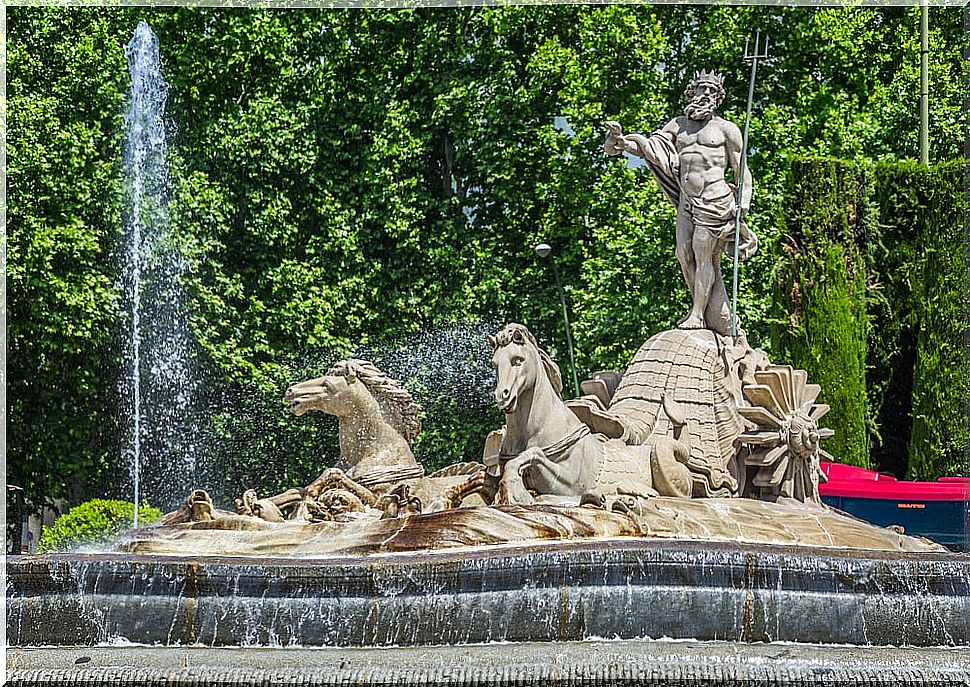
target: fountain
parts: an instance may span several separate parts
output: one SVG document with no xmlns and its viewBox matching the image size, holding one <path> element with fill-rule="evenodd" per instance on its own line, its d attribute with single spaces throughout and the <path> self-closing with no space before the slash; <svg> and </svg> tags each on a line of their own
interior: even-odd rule
<svg viewBox="0 0 970 687">
<path fill-rule="evenodd" d="M 646 158 L 678 212 L 682 244 L 697 250 L 679 253 L 694 303 L 678 327 L 647 339 L 625 372 L 602 374 L 583 383 L 584 397 L 563 402 L 560 369 L 525 325 L 509 324 L 490 337 L 496 403 L 506 423 L 486 437 L 481 462 L 461 462 L 427 475 L 410 448 L 422 427 L 412 394 L 368 360 L 339 360 L 321 377 L 294 384 L 283 394 L 292 412 L 335 414 L 340 424 L 340 461 L 310 482 L 270 496 L 250 488 L 222 509 L 199 487 L 159 523 L 124 534 L 110 552 L 27 557 L 8 562 L 7 632 L 18 664 L 14 679 L 250 681 L 275 679 L 325 684 L 634 683 L 655 679 L 788 684 L 816 680 L 879 680 L 900 683 L 970 679 L 970 560 L 929 542 L 866 524 L 821 504 L 818 492 L 826 407 L 804 371 L 773 363 L 731 325 L 718 253 L 732 243 L 723 226 L 735 224 L 737 208 L 716 182 L 711 199 L 673 171 L 702 162 L 695 133 L 709 122 L 720 81 L 716 75 L 700 72 L 688 92 L 698 99 L 697 117 L 678 118 L 654 136 L 626 135 L 611 121 L 606 142 L 608 154 L 630 151 Z M 720 119 L 721 132 L 706 139 L 709 150 L 725 144 L 735 133 Z M 758 247 L 753 232 L 739 231 L 745 256 Z"/>
<path fill-rule="evenodd" d="M 134 503 L 146 496 L 155 504 L 171 507 L 178 499 L 171 489 L 180 480 L 195 478 L 196 454 L 191 408 L 195 387 L 190 355 L 192 337 L 188 327 L 186 302 L 180 281 L 187 267 L 174 240 L 167 214 L 168 182 L 164 112 L 168 87 L 161 74 L 158 39 L 143 20 L 126 46 L 131 82 L 130 103 L 125 116 L 126 136 L 122 157 L 125 174 L 126 208 L 123 219 L 126 243 L 122 276 L 125 311 L 125 359 L 131 364 L 121 381 L 121 395 L 125 400 L 126 421 L 130 421 L 130 432 L 125 453 L 131 472 Z"/>
</svg>

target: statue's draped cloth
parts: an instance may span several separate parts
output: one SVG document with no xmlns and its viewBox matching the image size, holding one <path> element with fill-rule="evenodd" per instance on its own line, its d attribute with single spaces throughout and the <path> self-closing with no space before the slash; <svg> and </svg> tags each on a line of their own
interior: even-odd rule
<svg viewBox="0 0 970 687">
<path fill-rule="evenodd" d="M 651 172 L 670 203 L 676 208 L 683 208 L 691 217 L 695 227 L 706 229 L 722 246 L 725 253 L 734 255 L 734 227 L 737 208 L 734 187 L 729 185 L 733 192 L 715 198 L 682 196 L 679 177 L 680 169 L 679 157 L 673 143 L 665 133 L 656 132 L 648 137 L 636 134 L 628 135 L 628 139 L 634 142 L 638 150 L 638 155 L 646 161 Z M 757 250 L 758 239 L 742 219 L 740 223 L 740 236 L 739 259 L 745 260 Z"/>
</svg>

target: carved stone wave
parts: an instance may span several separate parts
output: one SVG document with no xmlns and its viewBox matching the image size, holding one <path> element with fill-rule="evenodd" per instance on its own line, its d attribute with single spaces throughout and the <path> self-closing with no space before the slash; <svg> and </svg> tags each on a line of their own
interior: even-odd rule
<svg viewBox="0 0 970 687">
<path fill-rule="evenodd" d="M 596 538 L 636 538 L 801 546 L 843 549 L 919 552 L 938 552 L 946 550 L 934 543 L 874 526 L 829 508 L 806 508 L 804 504 L 769 503 L 750 499 L 684 499 L 660 497 L 649 500 L 638 514 L 620 513 L 569 504 L 459 508 L 386 519 L 363 517 L 347 522 L 317 522 L 289 521 L 279 523 L 219 512 L 213 520 L 134 530 L 117 542 L 117 550 L 133 553 L 187 555 L 240 556 L 288 556 L 357 555 L 548 541 L 582 540 Z"/>
</svg>

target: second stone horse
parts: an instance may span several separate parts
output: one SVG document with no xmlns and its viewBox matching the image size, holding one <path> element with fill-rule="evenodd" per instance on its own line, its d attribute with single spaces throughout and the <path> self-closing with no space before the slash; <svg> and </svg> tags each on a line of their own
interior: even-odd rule
<svg viewBox="0 0 970 687">
<path fill-rule="evenodd" d="M 509 324 L 489 340 L 493 350 L 492 364 L 498 374 L 494 401 L 507 417 L 507 423 L 498 455 L 503 467 L 495 504 L 530 504 L 541 496 L 574 497 L 584 504 L 623 509 L 634 505 L 640 500 L 659 495 L 690 498 L 691 492 L 691 475 L 685 464 L 688 453 L 685 446 L 673 439 L 660 438 L 643 446 L 630 446 L 594 433 L 576 417 L 561 399 L 562 382 L 558 366 L 538 345 L 534 337 L 524 325 Z"/>
</svg>

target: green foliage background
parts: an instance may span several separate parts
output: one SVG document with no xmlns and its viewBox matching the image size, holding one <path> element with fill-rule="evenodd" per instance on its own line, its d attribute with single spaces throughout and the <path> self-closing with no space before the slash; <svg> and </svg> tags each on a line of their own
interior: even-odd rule
<svg viewBox="0 0 970 687">
<path fill-rule="evenodd" d="M 835 160 L 810 159 L 797 161 L 792 165 L 785 207 L 784 224 L 787 232 L 783 258 L 777 272 L 779 297 L 776 301 L 778 317 L 785 324 L 777 328 L 776 345 L 780 359 L 807 370 L 813 383 L 820 384 L 824 392 L 818 401 L 826 403 L 833 409 L 823 422 L 837 433 L 826 442 L 825 449 L 842 462 L 863 466 L 868 464 L 868 415 L 866 381 L 867 338 L 869 330 L 867 307 L 867 267 L 862 250 L 870 221 L 867 210 L 866 180 L 856 165 Z"/>
<path fill-rule="evenodd" d="M 943 474 L 969 474 L 966 400 L 968 396 L 965 352 L 966 310 L 964 234 L 961 220 L 965 215 L 964 164 L 955 162 L 927 169 L 917 164 L 884 165 L 877 169 L 882 209 L 889 226 L 896 230 L 892 242 L 884 240 L 888 251 L 899 249 L 906 263 L 901 270 L 885 273 L 885 279 L 894 297 L 890 304 L 899 328 L 907 330 L 904 336 L 906 347 L 898 346 L 896 360 L 902 366 L 902 357 L 909 354 L 913 371 L 910 414 L 912 418 L 907 476 L 912 479 L 932 479 Z M 887 329 L 880 346 L 892 345 L 891 328 Z M 900 236 L 899 229 L 907 231 L 909 236 Z"/>
<path fill-rule="evenodd" d="M 837 432 L 825 448 L 843 462 L 872 466 L 914 479 L 934 479 L 940 475 L 968 473 L 966 320 L 964 219 L 965 215 L 964 162 L 950 162 L 927 167 L 914 162 L 851 163 L 825 158 L 809 158 L 792 163 L 782 228 L 785 239 L 775 278 L 779 291 L 774 342 L 780 358 L 805 369 L 824 390 L 819 400 L 833 407 L 825 422 Z"/>
<path fill-rule="evenodd" d="M 751 342 L 771 348 L 773 271 L 779 257 L 786 174 L 791 159 L 808 154 L 893 161 L 918 154 L 918 8 L 823 9 L 766 7 L 612 5 L 394 10 L 273 10 L 212 8 L 8 8 L 8 480 L 26 488 L 26 508 L 63 496 L 73 500 L 126 492 L 129 469 L 120 462 L 117 342 L 122 120 L 128 82 L 123 47 L 141 18 L 159 35 L 172 123 L 172 227 L 191 268 L 186 284 L 207 394 L 200 402 L 207 487 L 229 495 L 255 485 L 268 490 L 305 481 L 336 456 L 332 418 L 292 418 L 279 399 L 285 385 L 355 351 L 383 355 L 390 372 L 415 385 L 427 412 L 420 451 L 429 464 L 479 456 L 485 430 L 501 424 L 489 401 L 483 332 L 507 320 L 524 321 L 564 364 L 565 338 L 549 265 L 537 261 L 531 247 L 543 240 L 553 245 L 573 316 L 579 372 L 621 367 L 646 336 L 674 324 L 687 300 L 673 255 L 672 213 L 647 173 L 601 154 L 604 118 L 647 133 L 682 111 L 682 90 L 694 68 L 719 69 L 728 77 L 724 117 L 742 122 L 748 65 L 742 60 L 743 38 L 758 26 L 772 37 L 772 60 L 761 67 L 751 131 L 750 163 L 757 185 L 751 221 L 764 247 L 741 272 L 741 310 Z M 956 158 L 960 151 L 960 12 L 931 8 L 931 136 L 934 159 Z M 448 381 L 394 351 L 432 346 L 437 339 L 452 341 Z M 952 466 L 953 454 L 938 450 L 919 465 Z M 943 294 L 951 282 L 926 283 L 919 288 Z M 925 387 L 930 395 L 945 383 L 939 375 Z"/>
</svg>

